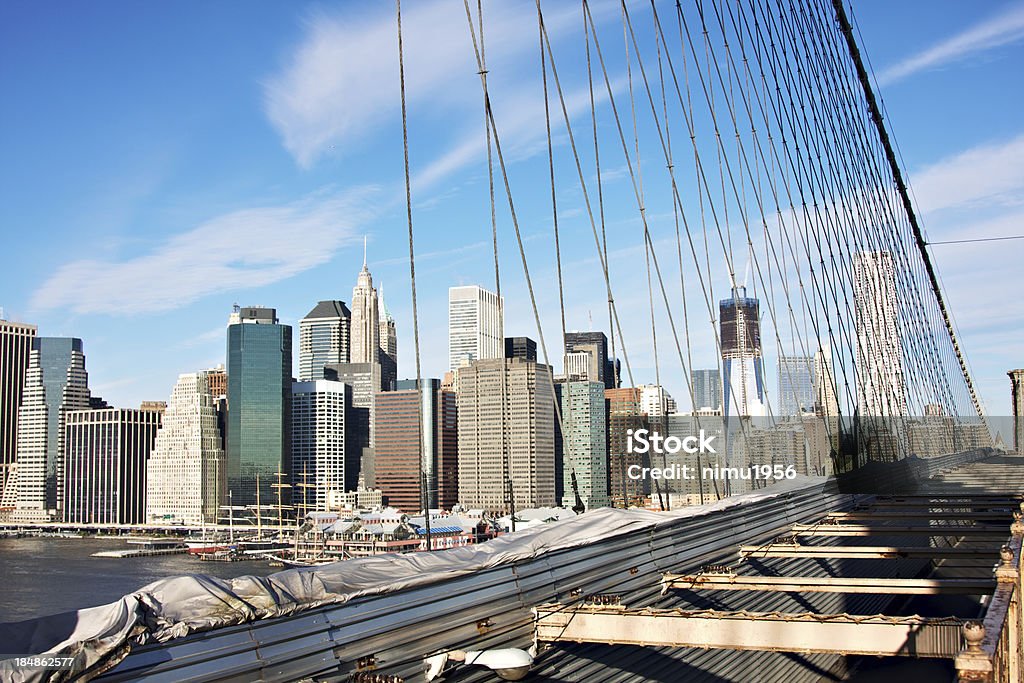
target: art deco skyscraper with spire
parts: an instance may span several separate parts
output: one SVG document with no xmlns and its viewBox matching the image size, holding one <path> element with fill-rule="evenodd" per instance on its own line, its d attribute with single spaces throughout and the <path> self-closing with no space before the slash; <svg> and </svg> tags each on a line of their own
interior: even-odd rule
<svg viewBox="0 0 1024 683">
<path fill-rule="evenodd" d="M 393 359 L 397 359 L 397 341 L 395 321 L 393 317 L 390 313 L 385 303 L 382 284 L 378 291 L 379 295 L 379 309 L 380 314 L 379 323 L 379 345 L 381 350 Z"/>
<path fill-rule="evenodd" d="M 383 293 L 383 284 L 378 291 L 379 295 L 378 310 L 380 314 L 379 323 L 379 351 L 378 358 L 381 366 L 382 390 L 389 391 L 394 390 L 394 385 L 397 381 L 397 338 L 395 321 L 386 306 Z"/>
<path fill-rule="evenodd" d="M 351 340 L 350 363 L 378 363 L 378 350 L 380 346 L 380 330 L 377 292 L 373 285 L 372 275 L 368 269 L 366 261 L 366 248 L 364 239 L 364 262 L 352 295 L 351 310 Z"/>
</svg>

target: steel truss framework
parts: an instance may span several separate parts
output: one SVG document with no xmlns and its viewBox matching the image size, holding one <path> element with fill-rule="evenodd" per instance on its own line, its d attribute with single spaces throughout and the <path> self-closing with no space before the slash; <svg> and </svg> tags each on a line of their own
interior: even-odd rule
<svg viewBox="0 0 1024 683">
<path fill-rule="evenodd" d="M 938 617 L 767 612 L 643 608 L 634 610 L 619 604 L 614 596 L 595 596 L 581 606 L 550 604 L 536 607 L 536 638 L 539 643 L 575 642 L 670 647 L 954 659 L 960 681 L 1019 681 L 1022 676 L 1024 619 L 1020 605 L 1024 501 L 1001 494 L 956 500 L 911 496 L 894 499 L 875 499 L 851 513 L 830 513 L 816 524 L 793 524 L 790 533 L 765 544 L 739 546 L 741 562 L 766 558 L 857 559 L 922 558 L 936 560 L 992 561 L 995 567 L 991 575 L 966 578 L 765 576 L 739 573 L 732 567 L 713 566 L 693 575 L 663 574 L 661 591 L 746 591 L 857 593 L 904 595 L 964 594 L 988 597 L 984 616 L 977 621 L 950 616 Z M 940 538 L 950 545 L 905 546 L 877 545 L 802 545 L 797 541 L 806 537 L 887 537 L 912 534 L 933 544 Z M 945 521 L 938 524 L 893 524 L 909 518 Z M 1003 546 L 984 541 L 991 538 L 1004 540 Z M 860 524 L 843 524 L 846 519 Z"/>
</svg>

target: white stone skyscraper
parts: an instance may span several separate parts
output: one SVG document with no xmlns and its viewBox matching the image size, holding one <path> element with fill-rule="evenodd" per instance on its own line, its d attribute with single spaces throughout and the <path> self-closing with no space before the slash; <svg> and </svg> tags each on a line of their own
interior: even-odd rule
<svg viewBox="0 0 1024 683">
<path fill-rule="evenodd" d="M 226 488 L 227 466 L 207 371 L 179 375 L 162 419 L 147 469 L 146 519 L 151 522 L 168 520 L 193 525 L 217 522 L 219 505 L 227 504 Z"/>
<path fill-rule="evenodd" d="M 16 519 L 33 520 L 60 519 L 62 512 L 64 468 L 64 436 L 66 412 L 89 408 L 90 397 L 82 341 L 76 338 L 37 337 L 32 342 L 21 407 L 18 412 L 17 501 Z"/>
<path fill-rule="evenodd" d="M 301 512 L 326 511 L 332 494 L 344 493 L 346 489 L 346 417 L 351 406 L 351 387 L 341 382 L 322 380 L 292 383 L 292 479 L 294 488 L 293 501 Z"/>
<path fill-rule="evenodd" d="M 676 401 L 662 386 L 654 384 L 641 384 L 636 387 L 641 390 L 641 411 L 649 417 L 664 417 L 665 415 L 675 413 L 677 408 Z"/>
<path fill-rule="evenodd" d="M 351 338 L 350 363 L 378 363 L 378 350 L 380 346 L 380 335 L 378 301 L 377 292 L 373 285 L 372 275 L 368 269 L 366 261 L 365 242 L 364 243 L 364 263 L 357 280 L 357 284 L 353 290 L 351 308 Z"/>
<path fill-rule="evenodd" d="M 504 355 L 504 342 L 502 330 L 503 301 L 494 293 L 475 285 L 453 287 L 449 288 L 449 347 L 450 369 L 455 370 L 468 361 L 487 359 L 500 358 Z"/>
<path fill-rule="evenodd" d="M 890 252 L 858 252 L 853 259 L 853 285 L 857 342 L 856 357 L 857 399 L 859 415 L 863 417 L 895 417 L 908 415 L 905 379 L 902 360 L 902 347 L 897 317 L 897 298 L 894 263 Z"/>
<path fill-rule="evenodd" d="M 840 414 L 836 388 L 837 380 L 831 359 L 822 350 L 818 350 L 814 355 L 815 410 L 825 417 L 836 417 Z"/>
</svg>

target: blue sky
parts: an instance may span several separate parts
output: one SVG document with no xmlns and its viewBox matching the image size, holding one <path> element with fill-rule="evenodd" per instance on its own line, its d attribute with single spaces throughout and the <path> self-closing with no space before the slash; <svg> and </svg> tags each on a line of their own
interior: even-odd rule
<svg viewBox="0 0 1024 683">
<path fill-rule="evenodd" d="M 93 392 L 120 406 L 167 398 L 177 375 L 224 361 L 224 327 L 232 303 L 272 305 L 293 326 L 321 298 L 350 300 L 367 235 L 370 268 L 398 322 L 401 376 L 414 374 L 393 6 L 389 3 L 134 3 L 5 3 L 0 6 L 0 131 L 4 161 L 0 170 L 4 244 L 0 299 L 7 318 L 36 323 L 41 334 L 83 337 Z M 935 241 L 1024 233 L 1024 93 L 1018 84 L 1024 59 L 1024 3 L 884 2 L 857 2 L 857 19 L 929 237 Z M 447 287 L 458 284 L 493 284 L 481 95 L 462 3 L 449 0 L 406 2 L 404 16 L 421 345 L 426 376 L 446 370 Z M 487 52 L 493 98 L 549 349 L 554 355 L 560 332 L 533 3 L 486 3 Z M 1024 240 L 933 247 L 933 254 L 986 407 L 995 416 L 1009 411 L 1007 369 L 1024 365 L 1024 304 L 1019 294 Z M 602 148 L 612 273 L 636 381 L 655 381 L 642 253 L 633 190 L 606 117 Z M 559 112 L 553 109 L 568 329 L 608 329 L 603 284 Z M 546 18 L 574 124 L 590 135 L 577 3 L 547 3 Z M 538 337 L 498 176 L 499 231 L 507 333 Z M 595 22 L 618 56 L 608 71 L 616 98 L 626 97 L 620 17 L 614 4 L 594 2 Z M 673 394 L 685 394 L 669 326 L 658 322 L 660 374 Z M 657 174 L 649 172 L 651 230 L 670 230 L 671 204 L 655 197 Z M 713 341 L 706 332 L 691 350 L 696 368 L 714 364 Z M 607 97 L 598 89 L 599 110 L 608 117 Z M 643 21 L 646 3 L 634 3 L 635 20 Z M 691 311 L 690 318 L 707 327 L 707 316 Z M 717 273 L 716 296 L 728 287 Z"/>
</svg>

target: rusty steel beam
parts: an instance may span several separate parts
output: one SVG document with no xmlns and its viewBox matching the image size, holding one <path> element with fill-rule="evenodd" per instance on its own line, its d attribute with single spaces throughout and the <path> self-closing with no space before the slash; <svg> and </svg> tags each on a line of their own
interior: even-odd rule
<svg viewBox="0 0 1024 683">
<path fill-rule="evenodd" d="M 742 612 L 725 612 L 710 610 L 649 609 L 636 610 L 595 607 L 569 608 L 559 605 L 543 605 L 535 609 L 537 640 L 541 642 L 564 642 L 622 644 L 659 647 L 680 647 L 808 653 L 823 653 L 932 658 L 954 658 L 961 648 L 961 620 L 949 617 L 941 618 L 833 615 Z"/>
<path fill-rule="evenodd" d="M 992 593 L 997 585 L 994 579 L 943 579 L 832 577 L 805 577 L 740 575 L 723 573 L 708 573 L 688 575 L 664 574 L 661 581 L 663 593 L 671 589 L 686 590 L 712 590 L 829 593 L 857 593 L 919 595 L 960 594 L 979 595 Z"/>
<path fill-rule="evenodd" d="M 897 535 L 970 537 L 974 539 L 1009 539 L 1009 524 L 1004 530 L 1002 526 L 992 525 L 978 526 L 930 525 L 899 525 L 825 524 L 818 524 L 798 524 L 793 526 L 791 533 L 798 536 L 864 536 L 881 535 L 886 536 Z"/>
<path fill-rule="evenodd" d="M 983 520 L 992 520 L 1005 521 L 1007 525 L 1013 520 L 1009 510 L 1004 512 L 988 511 L 942 512 L 930 512 L 924 509 L 912 511 L 895 511 L 875 512 L 869 511 L 837 512 L 829 513 L 826 517 L 827 519 L 848 520 L 856 521 L 863 520 L 890 520 L 909 519 L 978 521 Z"/>
<path fill-rule="evenodd" d="M 1018 506 L 1024 499 L 1020 495 L 1004 494 L 978 494 L 954 495 L 930 494 L 891 496 L 879 496 L 863 504 L 870 505 L 919 505 L 950 506 L 995 505 Z"/>
<path fill-rule="evenodd" d="M 837 559 L 895 559 L 902 558 L 947 559 L 951 558 L 995 560 L 999 550 L 996 545 L 980 549 L 964 547 L 890 546 L 828 546 L 824 545 L 812 546 L 794 544 L 775 543 L 762 546 L 740 546 L 741 557 L 758 558 L 814 558 Z"/>
</svg>

